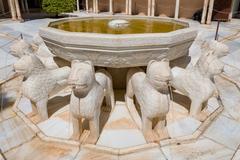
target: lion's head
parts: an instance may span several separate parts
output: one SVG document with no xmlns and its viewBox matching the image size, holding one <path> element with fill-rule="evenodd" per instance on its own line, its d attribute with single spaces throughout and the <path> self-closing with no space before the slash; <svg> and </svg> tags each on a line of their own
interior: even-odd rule
<svg viewBox="0 0 240 160">
<path fill-rule="evenodd" d="M 205 41 L 202 45 L 202 49 L 203 47 L 205 52 L 212 51 L 213 51 L 214 54 L 219 58 L 220 58 L 229 54 L 229 48 L 226 44 L 219 42 L 215 40 L 209 40 L 211 41 Z"/>
<path fill-rule="evenodd" d="M 213 76 L 218 74 L 222 73 L 224 68 L 224 64 L 219 58 L 217 54 L 213 51 L 208 51 L 208 52 L 203 54 L 200 58 L 197 64 L 198 64 L 198 65 L 200 69 L 205 75 L 211 77 L 209 78 L 213 78 Z"/>
<path fill-rule="evenodd" d="M 164 91 L 168 90 L 168 83 L 172 78 L 172 76 L 171 69 L 169 65 L 169 61 L 168 59 L 164 59 L 160 61 L 157 61 L 153 60 L 148 63 L 147 70 L 147 78 L 149 81 L 153 86 L 155 88 L 159 91 Z"/>
<path fill-rule="evenodd" d="M 71 64 L 71 70 L 70 75 L 68 79 L 68 83 L 73 87 L 73 91 L 75 96 L 81 98 L 85 97 L 89 92 L 92 89 L 93 83 L 95 80 L 95 72 L 93 64 L 89 61 L 85 61 L 81 62 L 78 60 L 73 60 Z"/>
<path fill-rule="evenodd" d="M 26 77 L 26 78 L 34 72 L 36 73 L 46 68 L 44 66 L 43 64 L 37 56 L 33 55 L 26 55 L 22 56 L 14 65 L 13 64 L 15 72 L 25 75 L 23 76 Z"/>
<path fill-rule="evenodd" d="M 19 40 L 10 47 L 10 52 L 13 56 L 21 58 L 22 57 L 25 55 L 29 55 L 29 54 L 33 53 L 33 50 L 31 45 L 25 41 L 23 40 Z"/>
</svg>

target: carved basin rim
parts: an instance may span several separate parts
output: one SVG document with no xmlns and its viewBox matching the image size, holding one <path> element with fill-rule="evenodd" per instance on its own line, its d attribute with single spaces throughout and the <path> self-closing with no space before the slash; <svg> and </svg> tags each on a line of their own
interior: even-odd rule
<svg viewBox="0 0 240 160">
<path fill-rule="evenodd" d="M 197 30 L 188 26 L 190 25 L 186 22 L 169 18 L 151 17 L 129 16 L 89 16 L 91 17 L 75 18 L 66 18 L 49 23 L 55 23 L 77 19 L 85 19 L 94 18 L 99 19 L 104 18 L 104 19 L 108 18 L 137 19 L 152 19 L 161 21 L 178 23 L 189 27 L 166 33 L 155 33 L 133 34 L 107 34 L 97 33 L 75 32 L 71 32 L 53 28 L 51 27 L 44 27 L 40 28 L 39 33 L 50 50 L 57 56 L 69 61 L 76 59 L 83 60 L 90 60 L 97 66 L 119 68 L 133 67 L 140 66 L 145 66 L 151 60 L 161 60 L 162 58 L 166 58 L 173 60 L 188 54 L 188 50 L 197 35 Z"/>
</svg>

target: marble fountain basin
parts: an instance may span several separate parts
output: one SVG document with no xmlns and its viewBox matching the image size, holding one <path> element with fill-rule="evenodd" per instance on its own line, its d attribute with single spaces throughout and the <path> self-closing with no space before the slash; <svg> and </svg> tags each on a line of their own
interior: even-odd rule
<svg viewBox="0 0 240 160">
<path fill-rule="evenodd" d="M 189 24 L 185 22 L 168 18 L 124 16 L 98 16 L 96 17 L 72 18 L 67 18 L 49 23 L 48 27 L 41 28 L 39 33 L 48 47 L 55 55 L 68 61 L 71 61 L 75 59 L 84 60 L 91 60 L 95 66 L 118 68 L 123 68 L 141 66 L 146 66 L 149 61 L 154 59 L 159 60 L 163 58 L 167 58 L 173 60 L 187 55 L 189 48 L 193 42 L 197 34 L 196 30 L 189 27 Z M 111 28 L 111 21 L 120 21 L 128 21 L 130 23 L 122 23 L 123 27 Z"/>
</svg>

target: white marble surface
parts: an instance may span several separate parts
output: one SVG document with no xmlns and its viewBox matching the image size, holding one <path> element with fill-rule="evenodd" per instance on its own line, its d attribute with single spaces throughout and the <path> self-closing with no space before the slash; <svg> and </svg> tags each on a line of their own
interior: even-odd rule
<svg viewBox="0 0 240 160">
<path fill-rule="evenodd" d="M 173 138 L 189 135 L 193 134 L 198 128 L 201 124 L 201 122 L 191 117 L 185 117 L 187 118 L 183 118 L 175 121 L 168 125 L 167 126 L 169 133 L 170 137 Z"/>
<path fill-rule="evenodd" d="M 230 160 L 234 152 L 234 151 L 227 148 L 222 145 L 221 145 L 210 140 L 205 138 L 201 138 L 197 140 L 199 141 L 192 142 L 188 144 L 175 145 L 164 147 L 162 148 L 163 152 L 166 156 L 168 160 Z"/>
<path fill-rule="evenodd" d="M 240 54 L 240 49 L 238 50 L 237 50 L 227 56 L 223 57 L 222 60 L 223 62 L 227 64 L 237 68 L 240 69 L 240 59 L 239 52 Z"/>
<path fill-rule="evenodd" d="M 71 121 L 69 115 L 70 115 L 69 110 L 69 105 L 68 105 L 55 112 L 48 120 L 41 122 L 38 124 L 37 125 L 42 132 L 46 135 L 50 137 L 60 138 L 64 139 L 68 139 L 72 136 L 73 130 Z"/>
<path fill-rule="evenodd" d="M 121 102 L 117 102 L 113 112 L 111 114 L 101 134 L 97 143 L 97 145 L 102 146 L 104 146 L 114 148 L 126 148 L 144 144 L 146 144 L 146 142 L 142 133 L 137 127 L 130 116 L 130 115 L 125 105 L 125 103 Z"/>
<path fill-rule="evenodd" d="M 95 151 L 89 150 L 83 148 L 83 150 L 82 148 L 76 157 L 75 160 L 119 160 L 118 156 L 116 155 L 109 154 Z"/>
<path fill-rule="evenodd" d="M 240 150 L 238 149 L 231 160 L 239 160 L 240 158 Z"/>
<path fill-rule="evenodd" d="M 240 121 L 240 92 L 238 88 L 232 83 L 222 78 L 218 77 L 217 77 L 215 81 L 216 81 L 217 87 L 219 91 L 224 107 L 223 115 L 228 116 L 228 117 L 235 120 Z"/>
<path fill-rule="evenodd" d="M 218 101 L 214 96 L 212 99 L 211 97 L 208 101 L 208 105 L 206 109 L 208 111 L 206 112 L 212 113 L 221 106 L 218 105 L 220 105 Z"/>
<path fill-rule="evenodd" d="M 155 148 L 153 149 L 147 149 L 143 151 L 129 154 L 125 155 L 123 155 L 119 156 L 119 160 L 167 160 L 160 149 L 161 148 Z"/>
<path fill-rule="evenodd" d="M 217 118 L 206 131 L 204 134 L 204 136 L 213 140 L 231 149 L 236 150 L 240 143 L 240 123 L 239 123 L 224 116 L 218 116 Z"/>
<path fill-rule="evenodd" d="M 34 138 L 33 140 L 22 145 L 6 153 L 6 156 L 7 160 L 45 160 L 43 159 L 50 160 L 73 160 L 79 150 L 78 147 L 75 147 L 64 144 L 54 143 L 47 143 L 43 141 L 42 141 L 38 138 Z"/>
<path fill-rule="evenodd" d="M 0 122 L 1 122 L 8 119 L 13 117 L 17 115 L 12 111 L 12 109 L 11 108 L 7 108 L 2 110 L 1 109 L 0 116 Z"/>
<path fill-rule="evenodd" d="M 26 115 L 27 115 L 33 112 L 32 104 L 31 103 L 29 99 L 25 97 L 22 97 L 19 102 L 18 106 L 17 106 L 20 111 L 21 111 Z"/>
<path fill-rule="evenodd" d="M 9 119 L 0 123 L 0 147 L 3 152 L 5 152 L 23 143 L 32 139 L 34 135 L 34 133 L 19 117 L 15 117 L 10 119 Z"/>
</svg>

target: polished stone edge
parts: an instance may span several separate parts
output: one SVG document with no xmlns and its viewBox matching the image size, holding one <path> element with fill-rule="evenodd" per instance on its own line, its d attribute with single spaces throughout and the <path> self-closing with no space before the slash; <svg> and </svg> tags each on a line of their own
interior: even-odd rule
<svg viewBox="0 0 240 160">
<path fill-rule="evenodd" d="M 117 47 L 123 47 L 130 46 L 128 47 L 141 46 L 158 46 L 159 44 L 164 45 L 173 44 L 177 44 L 181 41 L 194 40 L 197 35 L 197 30 L 192 28 L 189 28 L 181 29 L 167 33 L 156 33 L 134 34 L 125 34 L 121 35 L 107 34 L 89 33 L 73 32 L 69 32 L 61 30 L 48 27 L 42 27 L 44 28 L 40 28 L 39 33 L 41 37 L 45 40 L 57 41 L 61 44 L 65 45 L 67 44 L 76 45 L 97 46 L 110 47 L 108 46 Z"/>
<path fill-rule="evenodd" d="M 149 144 L 140 145 L 132 147 L 122 149 L 118 149 L 101 146 L 88 144 L 82 146 L 82 148 L 90 150 L 95 151 L 102 153 L 105 153 L 115 155 L 124 155 L 133 153 L 140 152 L 144 150 L 149 150 L 155 148 L 159 148 L 159 144 L 155 143 L 147 143 Z"/>
</svg>

